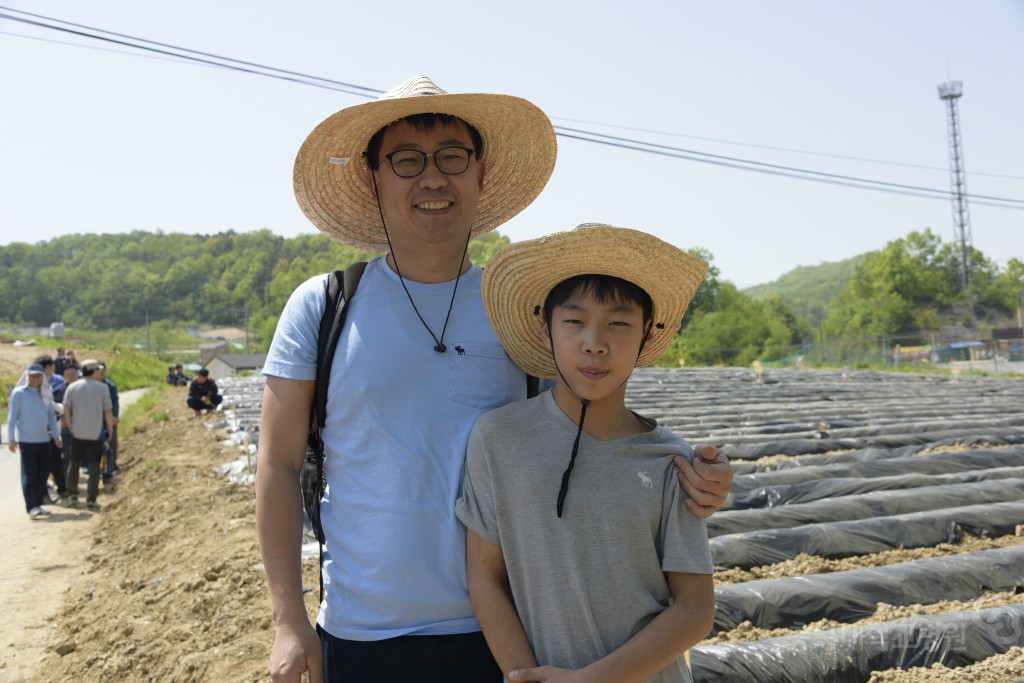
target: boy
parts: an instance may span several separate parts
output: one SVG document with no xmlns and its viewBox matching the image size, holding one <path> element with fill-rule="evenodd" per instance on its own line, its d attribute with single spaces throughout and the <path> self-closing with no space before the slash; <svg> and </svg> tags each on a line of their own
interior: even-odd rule
<svg viewBox="0 0 1024 683">
<path fill-rule="evenodd" d="M 531 374 L 557 380 L 551 392 L 492 411 L 480 417 L 470 438 L 463 497 L 457 503 L 457 514 L 467 527 L 467 564 L 472 605 L 492 653 L 509 681 L 679 682 L 692 680 L 681 655 L 710 632 L 714 614 L 713 568 L 704 523 L 685 508 L 685 494 L 673 472 L 671 453 L 683 453 L 693 460 L 691 445 L 624 406 L 626 383 L 634 367 L 653 364 L 671 342 L 692 297 L 707 272 L 707 264 L 643 232 L 600 225 L 582 225 L 575 230 L 512 245 L 499 252 L 485 270 L 482 286 L 485 308 L 499 339 L 514 362 Z"/>
</svg>

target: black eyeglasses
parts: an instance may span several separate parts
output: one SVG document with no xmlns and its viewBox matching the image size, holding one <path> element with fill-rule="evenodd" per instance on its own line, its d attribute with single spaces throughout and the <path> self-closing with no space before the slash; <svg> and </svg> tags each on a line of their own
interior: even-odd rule
<svg viewBox="0 0 1024 683">
<path fill-rule="evenodd" d="M 439 149 L 431 154 L 419 150 L 411 149 L 397 150 L 384 155 L 391 165 L 393 170 L 399 177 L 408 178 L 418 176 L 425 170 L 428 157 L 433 157 L 435 164 L 440 171 L 447 175 L 455 175 L 463 173 L 468 168 L 470 156 L 475 153 L 473 149 L 456 146 L 452 146 Z"/>
</svg>

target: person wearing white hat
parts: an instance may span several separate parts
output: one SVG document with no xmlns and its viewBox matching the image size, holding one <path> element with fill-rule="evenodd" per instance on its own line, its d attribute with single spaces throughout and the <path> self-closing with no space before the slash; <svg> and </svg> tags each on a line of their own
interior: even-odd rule
<svg viewBox="0 0 1024 683">
<path fill-rule="evenodd" d="M 467 259 L 468 240 L 501 225 L 527 207 L 544 188 L 557 157 L 554 129 L 544 113 L 525 99 L 499 94 L 449 94 L 423 75 L 402 84 L 375 101 L 342 109 L 316 126 L 299 149 L 294 168 L 294 190 L 300 207 L 313 224 L 339 242 L 386 254 L 368 264 L 354 296 L 345 305 L 345 323 L 332 366 L 323 432 L 326 486 L 320 510 L 325 546 L 322 576 L 326 592 L 314 631 L 305 612 L 300 568 L 302 509 L 298 480 L 305 453 L 317 365 L 317 342 L 328 276 L 314 276 L 295 291 L 283 311 L 267 358 L 256 491 L 257 527 L 277 630 L 269 666 L 274 681 L 332 680 L 495 682 L 502 680 L 470 605 L 465 569 L 465 531 L 455 515 L 469 433 L 477 417 L 489 410 L 526 397 L 526 374 L 507 357 L 488 322 L 480 295 L 482 271 Z M 732 474 L 723 458 L 713 465 L 704 496 L 708 513 L 723 504 Z"/>
<path fill-rule="evenodd" d="M 26 368 L 27 383 L 14 389 L 10 397 L 8 419 L 9 450 L 16 453 L 20 448 L 21 462 L 22 490 L 27 512 L 31 518 L 38 519 L 51 514 L 42 507 L 49 470 L 51 435 L 55 435 L 58 448 L 61 444 L 53 401 L 45 398 L 42 393 L 45 374 L 43 366 L 34 362 Z"/>
<path fill-rule="evenodd" d="M 689 509 L 672 460 L 678 453 L 695 459 L 694 448 L 654 421 L 625 406 L 626 385 L 634 368 L 655 363 L 669 345 L 709 267 L 703 261 L 644 232 L 606 225 L 586 224 L 574 230 L 506 246 L 490 261 L 482 282 L 485 309 L 502 344 L 517 365 L 538 376 L 556 379 L 552 389 L 534 398 L 491 411 L 479 419 L 469 440 L 463 497 L 457 502 L 457 514 L 467 527 L 467 560 L 472 603 L 492 652 L 510 682 L 560 680 L 571 670 L 590 679 L 628 683 L 683 683 L 692 681 L 682 653 L 708 635 L 714 620 L 713 566 L 705 524 Z"/>
</svg>

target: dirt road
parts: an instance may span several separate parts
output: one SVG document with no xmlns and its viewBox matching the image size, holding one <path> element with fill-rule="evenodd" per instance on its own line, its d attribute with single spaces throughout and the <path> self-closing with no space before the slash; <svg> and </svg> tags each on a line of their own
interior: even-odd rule
<svg viewBox="0 0 1024 683">
<path fill-rule="evenodd" d="M 0 555 L 0 594 L 3 598 L 5 616 L 0 639 L 4 652 L 0 661 L 0 681 L 34 681 L 33 675 L 56 636 L 58 615 L 70 588 L 85 571 L 84 556 L 89 544 L 90 530 L 95 522 L 93 513 L 56 506 L 47 506 L 53 514 L 47 518 L 32 520 L 26 513 L 20 485 L 20 461 L 18 453 L 12 453 L 7 446 L 8 435 L 3 425 L 3 448 L 0 452 L 0 517 L 3 521 L 3 551 Z M 123 411 L 143 394 L 144 389 L 120 393 L 120 404 Z"/>
</svg>

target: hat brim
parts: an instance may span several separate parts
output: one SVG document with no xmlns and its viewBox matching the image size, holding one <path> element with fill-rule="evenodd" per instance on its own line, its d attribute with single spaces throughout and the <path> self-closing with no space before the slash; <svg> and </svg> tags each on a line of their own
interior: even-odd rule
<svg viewBox="0 0 1024 683">
<path fill-rule="evenodd" d="M 315 226 L 337 240 L 358 248 L 374 251 L 387 251 L 387 241 L 368 176 L 368 166 L 363 155 L 372 136 L 387 125 L 414 114 L 435 113 L 455 116 L 475 127 L 483 139 L 482 159 L 487 169 L 471 235 L 476 236 L 498 227 L 526 208 L 544 188 L 554 168 L 557 144 L 553 127 L 547 116 L 535 105 L 518 97 L 494 94 L 437 94 L 377 100 L 343 109 L 324 120 L 307 137 L 296 157 L 293 175 L 294 190 L 300 208 Z"/>
<path fill-rule="evenodd" d="M 556 377 L 556 369 L 543 335 L 543 307 L 548 295 L 557 284 L 576 275 L 595 274 L 610 275 L 633 283 L 646 291 L 653 303 L 653 325 L 636 366 L 650 365 L 660 358 L 676 334 L 689 304 L 708 271 L 707 263 L 647 233 L 608 225 L 584 224 L 573 230 L 505 246 L 495 255 L 484 270 L 482 291 L 485 309 L 495 331 L 507 353 L 518 366 L 531 375 L 548 378 Z"/>
</svg>

